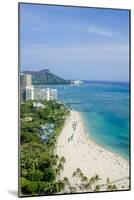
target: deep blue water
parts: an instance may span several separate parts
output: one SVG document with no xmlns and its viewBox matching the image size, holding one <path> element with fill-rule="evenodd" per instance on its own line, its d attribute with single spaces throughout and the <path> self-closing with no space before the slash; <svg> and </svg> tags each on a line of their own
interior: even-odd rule
<svg viewBox="0 0 134 200">
<path fill-rule="evenodd" d="M 61 85 L 55 86 L 49 86 L 49 87 L 58 89 L 58 99 L 70 104 L 73 109 L 82 113 L 85 123 L 86 130 L 88 135 L 90 132 L 90 137 L 97 143 L 108 149 L 121 155 L 128 160 L 129 156 L 129 83 L 123 83 L 101 82 L 88 82 L 88 81 L 78 86 L 70 85 L 65 86 Z"/>
</svg>

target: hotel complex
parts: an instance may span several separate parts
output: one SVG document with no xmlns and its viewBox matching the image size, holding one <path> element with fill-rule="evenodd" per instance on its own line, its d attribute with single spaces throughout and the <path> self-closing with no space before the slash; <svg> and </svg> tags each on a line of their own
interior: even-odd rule
<svg viewBox="0 0 134 200">
<path fill-rule="evenodd" d="M 79 85 L 83 83 L 81 80 L 74 80 L 70 82 L 72 83 L 70 84 L 75 85 Z"/>
<path fill-rule="evenodd" d="M 46 89 L 39 88 L 35 88 L 32 84 L 32 75 L 28 74 L 22 74 L 21 72 L 20 79 L 20 101 L 21 103 L 28 100 L 45 100 L 50 101 L 48 100 L 53 100 L 57 99 L 57 90 L 55 89 L 46 88 Z"/>
</svg>

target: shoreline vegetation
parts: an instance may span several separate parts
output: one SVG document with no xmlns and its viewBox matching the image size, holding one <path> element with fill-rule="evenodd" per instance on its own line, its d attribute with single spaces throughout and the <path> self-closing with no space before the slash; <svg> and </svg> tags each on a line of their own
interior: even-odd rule
<svg viewBox="0 0 134 200">
<path fill-rule="evenodd" d="M 70 109 L 69 105 L 65 105 L 61 102 L 53 101 L 40 101 L 39 103 L 40 107 L 34 106 L 36 101 L 28 101 L 22 104 L 21 103 L 20 117 L 21 127 L 20 141 L 21 145 L 20 150 L 20 192 L 19 196 L 27 196 L 32 195 L 32 196 L 58 193 L 59 191 L 63 190 L 64 186 L 64 180 L 56 180 L 63 168 L 63 165 L 65 161 L 64 157 L 60 157 L 54 153 L 55 150 L 57 137 L 60 133 L 64 125 L 66 118 L 70 114 Z M 38 105 L 38 102 L 35 104 Z"/>
<path fill-rule="evenodd" d="M 71 109 L 69 105 L 56 101 L 38 101 L 36 105 L 40 102 L 40 106 L 34 106 L 36 101 L 27 101 L 21 105 L 20 117 L 21 125 L 20 141 L 21 145 L 20 150 L 20 196 L 29 196 L 59 194 L 72 193 L 106 191 L 125 190 L 129 190 L 129 167 L 128 162 L 119 156 L 104 149 L 93 142 L 86 136 L 81 115 L 77 112 Z"/>
</svg>

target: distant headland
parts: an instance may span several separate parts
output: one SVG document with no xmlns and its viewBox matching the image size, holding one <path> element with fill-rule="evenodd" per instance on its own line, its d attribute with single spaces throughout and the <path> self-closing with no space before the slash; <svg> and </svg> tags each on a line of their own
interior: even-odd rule
<svg viewBox="0 0 134 200">
<path fill-rule="evenodd" d="M 64 85 L 71 84 L 71 81 L 70 80 L 66 80 L 58 76 L 53 73 L 51 73 L 49 69 L 43 69 L 39 71 L 22 71 L 23 74 L 31 74 L 32 76 L 32 81 L 33 85 Z"/>
</svg>

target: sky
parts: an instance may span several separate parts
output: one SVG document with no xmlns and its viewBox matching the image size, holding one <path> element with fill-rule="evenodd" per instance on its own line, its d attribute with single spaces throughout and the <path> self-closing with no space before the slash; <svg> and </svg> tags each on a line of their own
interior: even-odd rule
<svg viewBox="0 0 134 200">
<path fill-rule="evenodd" d="M 59 6 L 53 6 L 34 4 L 20 4 L 20 22 L 19 20 L 20 28 L 20 67 L 21 71 L 28 70 L 38 71 L 44 69 L 50 69 L 51 72 L 65 79 L 95 80 L 124 81 L 129 81 L 129 10 L 123 10 L 102 9 L 90 8 L 69 7 Z"/>
</svg>

